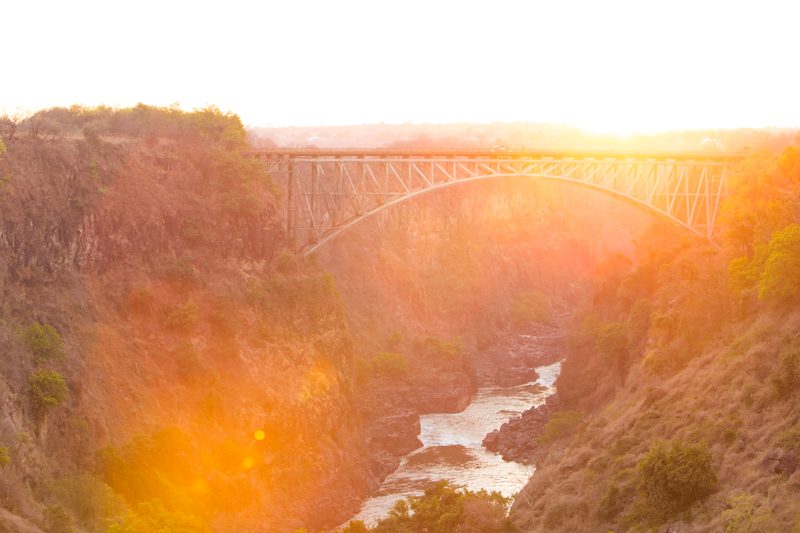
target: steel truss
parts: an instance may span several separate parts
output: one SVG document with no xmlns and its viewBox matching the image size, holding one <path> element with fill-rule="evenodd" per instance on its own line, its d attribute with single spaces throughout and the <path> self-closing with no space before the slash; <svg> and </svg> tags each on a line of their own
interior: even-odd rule
<svg viewBox="0 0 800 533">
<path fill-rule="evenodd" d="M 419 195 L 456 184 L 491 178 L 527 177 L 568 182 L 613 194 L 658 214 L 713 242 L 717 233 L 717 221 L 721 201 L 727 194 L 727 173 L 736 156 L 692 154 L 612 154 L 508 153 L 469 153 L 453 152 L 441 154 L 415 152 L 275 150 L 253 154 L 265 161 L 269 173 L 286 188 L 286 235 L 301 253 L 308 254 L 357 223 L 386 208 Z"/>
</svg>

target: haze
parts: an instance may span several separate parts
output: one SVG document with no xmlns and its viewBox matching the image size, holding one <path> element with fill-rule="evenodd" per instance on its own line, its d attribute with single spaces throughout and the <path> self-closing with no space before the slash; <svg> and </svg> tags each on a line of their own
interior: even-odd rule
<svg viewBox="0 0 800 533">
<path fill-rule="evenodd" d="M 794 2 L 544 2 L 259 2 L 129 2 L 126 9 L 116 2 L 80 1 L 76 2 L 15 2 L 3 7 L 4 42 L 14 44 L 4 55 L 4 80 L 0 87 L 0 112 L 28 112 L 50 106 L 87 105 L 129 106 L 141 102 L 156 105 L 180 104 L 185 110 L 212 104 L 236 113 L 250 126 L 521 121 L 568 124 L 599 132 L 626 133 L 674 129 L 800 126 L 800 106 L 796 106 L 800 75 L 787 59 L 796 48 L 795 27 L 799 9 Z"/>
</svg>

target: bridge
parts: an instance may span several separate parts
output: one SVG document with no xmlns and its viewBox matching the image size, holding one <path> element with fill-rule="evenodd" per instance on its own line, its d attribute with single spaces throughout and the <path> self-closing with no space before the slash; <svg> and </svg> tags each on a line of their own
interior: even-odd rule
<svg viewBox="0 0 800 533">
<path fill-rule="evenodd" d="M 564 182 L 610 194 L 665 218 L 714 244 L 718 233 L 717 220 L 721 202 L 727 194 L 729 169 L 741 155 L 720 153 L 674 153 L 527 151 L 522 152 L 442 150 L 355 150 L 276 149 L 252 152 L 254 156 L 265 161 L 268 172 L 286 188 L 286 235 L 300 253 L 307 255 L 356 224 L 392 206 L 424 194 L 459 184 L 494 178 L 523 177 Z"/>
</svg>

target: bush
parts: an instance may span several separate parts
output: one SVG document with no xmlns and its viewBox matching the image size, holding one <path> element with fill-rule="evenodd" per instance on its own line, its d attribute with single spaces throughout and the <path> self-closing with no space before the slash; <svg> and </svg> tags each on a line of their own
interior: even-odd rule
<svg viewBox="0 0 800 533">
<path fill-rule="evenodd" d="M 53 482 L 48 486 L 50 496 L 73 515 L 79 524 L 86 526 L 92 525 L 99 526 L 105 520 L 120 515 L 125 509 L 123 499 L 103 482 L 87 474 L 83 474 L 72 477 L 63 478 Z"/>
<path fill-rule="evenodd" d="M 545 425 L 543 434 L 537 441 L 542 444 L 549 444 L 557 440 L 573 433 L 579 425 L 581 420 L 581 413 L 577 411 L 559 411 L 554 413 Z"/>
<path fill-rule="evenodd" d="M 170 265 L 166 272 L 166 276 L 172 281 L 182 286 L 187 287 L 197 282 L 197 273 L 195 268 L 190 259 L 183 257 L 176 259 L 174 263 Z"/>
<path fill-rule="evenodd" d="M 612 322 L 603 322 L 594 330 L 595 338 L 595 342 L 598 350 L 610 368 L 615 369 L 619 375 L 623 375 L 627 366 L 628 354 L 628 329 L 626 323 Z"/>
<path fill-rule="evenodd" d="M 382 352 L 372 358 L 370 362 L 370 369 L 372 373 L 383 375 L 389 377 L 396 377 L 407 374 L 409 369 L 408 359 L 405 355 L 389 352 Z"/>
<path fill-rule="evenodd" d="M 38 417 L 44 417 L 49 411 L 58 406 L 67 398 L 69 391 L 66 383 L 62 375 L 55 371 L 42 370 L 36 372 L 29 377 L 29 382 L 34 411 Z"/>
<path fill-rule="evenodd" d="M 792 398 L 794 392 L 800 385 L 800 348 L 796 347 L 792 347 L 783 351 L 781 355 L 780 365 L 778 369 L 771 377 L 772 383 L 779 398 L 784 399 Z"/>
<path fill-rule="evenodd" d="M 457 358 L 461 353 L 461 347 L 455 342 L 449 341 L 432 336 L 428 336 L 421 340 L 417 340 L 416 343 L 423 353 L 427 356 L 436 359 L 450 361 Z"/>
<path fill-rule="evenodd" d="M 199 314 L 198 307 L 193 300 L 189 300 L 186 304 L 177 307 L 168 313 L 166 320 L 167 327 L 174 330 L 186 332 L 191 330 L 195 325 L 199 318 Z"/>
<path fill-rule="evenodd" d="M 27 348 L 39 362 L 59 358 L 63 356 L 63 342 L 61 337 L 57 331 L 50 325 L 34 322 L 24 333 L 24 341 Z"/>
<path fill-rule="evenodd" d="M 11 463 L 8 447 L 4 446 L 0 446 L 0 467 L 3 467 Z"/>
<path fill-rule="evenodd" d="M 722 514 L 722 519 L 725 533 L 765 533 L 778 530 L 775 525 L 768 510 L 762 508 L 756 497 L 750 494 L 742 493 L 733 496 L 727 500 L 728 507 Z"/>
<path fill-rule="evenodd" d="M 553 311 L 551 301 L 546 295 L 539 291 L 530 291 L 516 295 L 510 309 L 510 317 L 515 327 L 520 328 L 534 322 L 547 323 L 551 323 Z"/>
<path fill-rule="evenodd" d="M 759 281 L 759 299 L 776 302 L 784 302 L 796 299 L 800 293 L 800 224 L 790 224 L 781 230 L 774 233 L 768 245 L 768 254 L 764 268 Z"/>
<path fill-rule="evenodd" d="M 179 375 L 184 381 L 190 381 L 195 379 L 202 374 L 204 368 L 199 354 L 192 343 L 187 341 L 182 344 L 175 352 L 175 361 Z"/>
<path fill-rule="evenodd" d="M 151 291 L 146 288 L 139 287 L 131 290 L 128 296 L 128 307 L 133 313 L 141 315 L 148 315 L 152 310 L 154 303 L 154 297 Z"/>
<path fill-rule="evenodd" d="M 348 523 L 345 527 L 341 529 L 338 533 L 367 533 L 370 531 L 366 526 L 363 521 L 355 520 Z"/>
<path fill-rule="evenodd" d="M 623 505 L 621 492 L 616 485 L 609 486 L 600 503 L 598 514 L 603 520 L 610 520 L 617 516 L 622 509 Z"/>
<path fill-rule="evenodd" d="M 687 509 L 713 492 L 717 485 L 717 478 L 710 452 L 705 445 L 692 445 L 674 440 L 671 445 L 663 442 L 656 443 L 639 463 L 638 468 L 640 498 L 655 519 L 660 520 Z"/>
<path fill-rule="evenodd" d="M 800 425 L 795 425 L 795 426 L 779 434 L 778 441 L 779 446 L 788 450 L 795 451 L 800 451 Z"/>
<path fill-rule="evenodd" d="M 208 525 L 198 516 L 185 512 L 168 510 L 159 500 L 154 500 L 138 503 L 133 510 L 129 511 L 125 517 L 111 524 L 107 533 L 171 532 L 180 533 L 202 533 L 210 531 Z"/>
<path fill-rule="evenodd" d="M 45 507 L 43 514 L 45 523 L 45 531 L 48 533 L 73 533 L 75 530 L 72 525 L 72 519 L 63 507 L 56 505 Z"/>
<path fill-rule="evenodd" d="M 431 533 L 450 533 L 454 531 L 479 531 L 485 533 L 509 533 L 517 530 L 507 517 L 509 499 L 496 492 L 472 491 L 454 486 L 444 480 L 429 485 L 422 495 L 398 501 L 390 512 L 389 517 L 379 521 L 375 528 L 368 530 L 374 533 L 390 533 L 423 531 Z M 366 531 L 363 529 L 352 529 L 344 531 Z"/>
</svg>

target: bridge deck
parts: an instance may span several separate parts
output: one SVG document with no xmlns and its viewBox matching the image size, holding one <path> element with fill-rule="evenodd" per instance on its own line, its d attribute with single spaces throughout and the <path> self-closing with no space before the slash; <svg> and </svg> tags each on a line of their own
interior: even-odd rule
<svg viewBox="0 0 800 533">
<path fill-rule="evenodd" d="M 534 150 L 396 149 L 369 149 L 357 148 L 337 149 L 277 148 L 250 152 L 253 156 L 263 160 L 267 169 L 286 191 L 286 236 L 302 253 L 309 253 L 357 223 L 403 201 L 457 184 L 497 178 L 520 177 L 560 181 L 608 193 L 658 214 L 713 242 L 721 200 L 727 195 L 727 172 L 745 153 L 685 151 L 681 152 L 629 151 Z"/>
<path fill-rule="evenodd" d="M 708 161 L 730 162 L 741 159 L 747 154 L 743 152 L 654 151 L 539 150 L 479 150 L 457 149 L 411 149 L 355 148 L 333 149 L 298 148 L 276 148 L 264 150 L 255 150 L 250 152 L 253 156 L 261 158 L 295 158 L 299 159 L 314 158 L 402 158 L 406 159 L 423 158 L 479 158 L 502 159 L 543 159 L 548 158 L 567 159 L 628 159 L 647 160 Z"/>
</svg>

